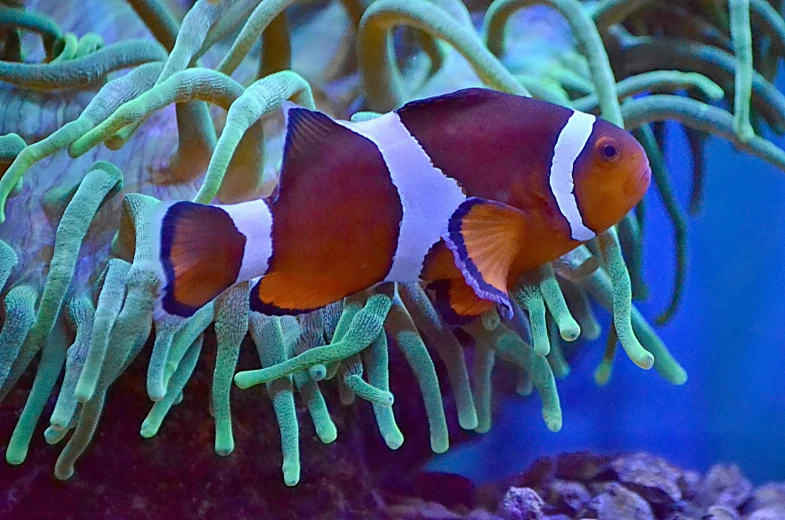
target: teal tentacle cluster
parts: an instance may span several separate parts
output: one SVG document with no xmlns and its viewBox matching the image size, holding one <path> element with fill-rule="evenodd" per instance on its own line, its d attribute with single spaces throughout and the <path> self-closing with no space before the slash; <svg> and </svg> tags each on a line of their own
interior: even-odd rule
<svg viewBox="0 0 785 520">
<path fill-rule="evenodd" d="M 69 478 L 94 435 L 111 385 L 132 364 L 153 332 L 155 336 L 147 369 L 146 392 L 152 403 L 139 431 L 145 439 L 158 434 L 196 368 L 205 336 L 214 333 L 217 343 L 209 402 L 214 421 L 214 450 L 225 456 L 233 451 L 232 385 L 244 390 L 264 383 L 279 425 L 284 483 L 295 486 L 301 477 L 296 393 L 308 412 L 318 438 L 327 445 L 339 437 L 322 388 L 336 384 L 343 404 L 368 400 L 381 437 L 392 450 L 404 443 L 390 382 L 390 347 L 398 348 L 412 372 L 427 417 L 432 451 L 442 453 L 451 445 L 439 372 L 444 369 L 462 429 L 486 433 L 493 423 L 492 375 L 497 362 L 511 364 L 518 373 L 518 394 L 539 393 L 545 427 L 558 432 L 564 419 L 556 384 L 571 371 L 562 342 L 593 341 L 601 335 L 594 305 L 606 308 L 613 319 L 594 378 L 599 385 L 609 382 L 618 343 L 632 362 L 644 369 L 654 368 L 668 383 L 683 384 L 688 376 L 632 302 L 647 293 L 641 273 L 642 211 L 637 211 L 597 239 L 523 276 L 511 291 L 515 313 L 510 321 L 490 312 L 459 330 L 443 321 L 425 289 L 417 284 L 381 285 L 301 317 L 274 317 L 248 311 L 249 283 L 235 285 L 188 319 L 160 318 L 154 309 L 160 283 L 149 219 L 158 199 L 189 198 L 200 203 L 244 201 L 268 194 L 276 181 L 268 160 L 276 114 L 285 100 L 318 109 L 331 85 L 315 84 L 292 68 L 292 31 L 283 14 L 294 0 L 197 1 L 180 22 L 158 0 L 128 0 L 156 39 L 124 40 L 105 46 L 98 35 L 65 33 L 47 16 L 12 8 L 0 7 L 3 42 L 0 80 L 21 91 L 94 91 L 93 98 L 77 117 L 41 139 L 29 142 L 12 132 L 0 138 L 0 220 L 13 227 L 7 208 L 22 201 L 41 161 L 62 152 L 75 159 L 102 148 L 117 151 L 144 137 L 141 125 L 159 111 L 176 104 L 178 145 L 155 182 L 178 187 L 173 197 L 158 189 L 155 197 L 127 190 L 120 203 L 115 202 L 125 182 L 121 166 L 97 160 L 75 186 L 52 189 L 43 203 L 57 228 L 44 282 L 18 274 L 29 268 L 12 243 L 0 242 L 0 280 L 6 315 L 0 333 L 0 400 L 6 397 L 36 356 L 39 360 L 33 385 L 5 453 L 8 463 L 23 463 L 34 430 L 50 397 L 57 396 L 44 436 L 50 444 L 65 443 L 54 469 L 58 479 Z M 660 322 L 674 315 L 681 297 L 686 266 L 686 220 L 674 199 L 662 156 L 662 142 L 650 124 L 673 119 L 691 129 L 696 157 L 694 207 L 700 202 L 702 135 L 720 135 L 748 152 L 785 169 L 784 153 L 757 131 L 765 123 L 777 132 L 785 130 L 785 98 L 770 84 L 785 43 L 785 21 L 763 0 L 729 0 L 722 13 L 691 10 L 672 2 L 605 0 L 590 4 L 572 0 L 496 0 L 490 3 L 479 31 L 460 0 L 342 0 L 356 57 L 335 84 L 361 83 L 365 111 L 350 115 L 347 106 L 358 98 L 349 94 L 338 116 L 366 121 L 417 97 L 442 79 L 453 55 L 460 54 L 471 69 L 461 87 L 477 84 L 595 112 L 613 123 L 635 131 L 651 159 L 654 178 L 677 234 L 677 275 L 672 299 Z M 551 64 L 528 70 L 508 55 L 518 35 L 508 29 L 521 9 L 537 4 L 554 7 L 567 21 L 578 45 Z M 112 236 L 91 277 L 79 277 L 78 261 L 91 243 L 91 224 L 114 207 Z M 40 64 L 23 61 L 20 33 L 27 30 L 40 35 L 45 55 Z M 664 9 L 686 23 L 659 37 L 652 11 Z M 260 368 L 237 372 L 236 365 L 242 348 L 256 349 Z M 395 55 L 394 37 L 402 32 L 417 61 Z M 210 60 L 226 39 L 225 52 L 214 64 Z M 706 29 L 697 41 L 690 22 Z M 732 112 L 712 104 L 726 97 Z M 750 20 L 761 21 L 763 36 L 759 36 Z"/>
</svg>

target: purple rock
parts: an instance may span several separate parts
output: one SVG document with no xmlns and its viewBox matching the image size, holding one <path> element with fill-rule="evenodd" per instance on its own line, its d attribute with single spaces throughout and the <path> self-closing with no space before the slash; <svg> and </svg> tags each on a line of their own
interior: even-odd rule
<svg viewBox="0 0 785 520">
<path fill-rule="evenodd" d="M 706 515 L 704 515 L 703 520 L 739 520 L 739 516 L 736 510 L 725 506 L 711 506 L 708 510 Z"/>
<path fill-rule="evenodd" d="M 768 507 L 756 511 L 747 518 L 747 520 L 781 520 L 785 518 L 785 508 L 781 507 Z"/>
<path fill-rule="evenodd" d="M 785 508 L 785 483 L 769 483 L 762 486 L 755 491 L 751 503 L 751 510 L 755 510 L 773 506 L 776 507 Z"/>
<path fill-rule="evenodd" d="M 681 482 L 682 490 L 682 494 L 685 499 L 690 499 L 696 496 L 699 491 L 702 479 L 701 474 L 696 471 L 690 470 L 683 471 L 683 478 Z"/>
<path fill-rule="evenodd" d="M 595 497 L 589 503 L 579 517 L 601 520 L 654 520 L 654 515 L 648 503 L 638 494 L 617 483 L 611 483 L 606 492 Z"/>
<path fill-rule="evenodd" d="M 699 520 L 702 515 L 694 516 L 687 514 L 683 512 L 674 512 L 667 516 L 664 520 Z"/>
<path fill-rule="evenodd" d="M 502 502 L 500 513 L 505 520 L 542 520 L 544 516 L 542 509 L 544 505 L 544 501 L 535 491 L 530 488 L 511 487 L 507 492 Z"/>
<path fill-rule="evenodd" d="M 751 497 L 753 486 L 742 474 L 738 467 L 734 465 L 717 464 L 710 469 L 700 487 L 698 500 L 705 508 L 714 505 L 721 505 L 737 509 Z"/>
<path fill-rule="evenodd" d="M 664 511 L 670 511 L 683 498 L 682 491 L 684 486 L 682 471 L 663 459 L 644 453 L 638 453 L 617 458 L 610 465 L 615 472 L 620 483 L 641 496 L 657 509 Z"/>
<path fill-rule="evenodd" d="M 560 455 L 556 460 L 556 478 L 573 481 L 588 482 L 596 479 L 601 474 L 607 471 L 608 465 L 613 459 L 612 457 L 594 454 L 587 452 L 579 452 Z"/>
<path fill-rule="evenodd" d="M 579 482 L 556 480 L 550 484 L 549 502 L 554 505 L 556 511 L 573 515 L 584 507 L 587 502 L 593 497 L 586 486 Z"/>
</svg>

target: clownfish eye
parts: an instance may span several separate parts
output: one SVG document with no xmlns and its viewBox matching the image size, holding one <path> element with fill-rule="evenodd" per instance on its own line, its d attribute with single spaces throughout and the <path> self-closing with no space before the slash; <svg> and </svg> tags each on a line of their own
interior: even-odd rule
<svg viewBox="0 0 785 520">
<path fill-rule="evenodd" d="M 612 162 L 618 159 L 620 155 L 620 147 L 618 143 L 615 139 L 608 137 L 599 140 L 596 145 L 597 150 L 601 159 L 606 162 Z"/>
</svg>

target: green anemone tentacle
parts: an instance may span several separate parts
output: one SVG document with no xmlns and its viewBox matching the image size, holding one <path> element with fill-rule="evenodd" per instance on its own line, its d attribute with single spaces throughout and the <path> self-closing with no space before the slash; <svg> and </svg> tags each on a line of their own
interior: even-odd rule
<svg viewBox="0 0 785 520">
<path fill-rule="evenodd" d="M 402 80 L 389 44 L 392 29 L 402 25 L 412 27 L 423 31 L 435 38 L 446 41 L 462 54 L 469 62 L 482 81 L 494 88 L 521 95 L 530 95 L 525 89 L 487 49 L 477 35 L 468 30 L 463 24 L 446 13 L 438 6 L 429 2 L 421 2 L 402 0 L 380 0 L 371 4 L 364 14 L 358 33 L 358 61 L 365 91 L 371 108 L 380 111 L 387 111 L 399 107 L 408 96 L 404 91 Z"/>
<path fill-rule="evenodd" d="M 217 196 L 224 201 L 237 201 L 257 194 L 263 179 L 264 139 L 261 120 L 278 109 L 282 102 L 291 99 L 308 108 L 316 108 L 310 86 L 301 76 L 291 71 L 282 71 L 256 81 L 243 92 L 229 107 L 225 125 L 209 163 L 203 184 L 194 198 L 194 202 L 209 203 Z M 258 171 L 259 175 L 248 175 L 248 169 Z M 228 173 L 227 185 L 224 189 L 225 177 Z"/>
<path fill-rule="evenodd" d="M 70 328 L 75 331 L 76 335 L 73 342 L 66 352 L 65 372 L 56 404 L 50 419 L 51 436 L 54 440 L 56 432 L 67 430 L 75 415 L 78 403 L 75 395 L 75 391 L 80 375 L 83 371 L 90 346 L 90 338 L 93 328 L 95 311 L 92 300 L 86 295 L 81 295 L 77 297 L 72 297 L 66 307 L 66 317 Z"/>
<path fill-rule="evenodd" d="M 663 155 L 656 143 L 653 133 L 649 125 L 643 125 L 634 130 L 634 134 L 644 148 L 649 159 L 653 179 L 659 192 L 669 218 L 674 227 L 675 259 L 676 264 L 674 284 L 669 303 L 661 315 L 656 318 L 656 322 L 661 325 L 667 323 L 675 314 L 681 301 L 686 281 L 687 259 L 687 226 L 686 219 L 677 202 Z"/>
<path fill-rule="evenodd" d="M 281 448 L 283 457 L 282 468 L 285 485 L 294 486 L 299 482 L 300 474 L 299 429 L 293 395 L 292 376 L 287 376 L 266 383 L 267 391 L 272 401 L 275 415 L 279 425 L 281 440 Z M 254 312 L 250 314 L 251 334 L 257 349 L 262 366 L 267 367 L 284 362 L 288 357 L 281 326 L 281 320 L 277 318 L 264 316 L 258 313 Z"/>
<path fill-rule="evenodd" d="M 132 67 L 153 61 L 164 61 L 168 55 L 160 44 L 145 39 L 120 41 L 99 49 L 90 54 L 67 61 L 43 64 L 33 64 L 6 62 L 0 63 L 0 81 L 8 82 L 19 88 L 44 91 L 82 89 L 95 84 L 110 73 L 120 69 Z"/>
<path fill-rule="evenodd" d="M 7 199 L 13 192 L 26 172 L 37 162 L 68 146 L 85 133 L 108 117 L 124 102 L 135 97 L 153 85 L 155 78 L 160 72 L 162 65 L 160 62 L 143 64 L 127 74 L 104 85 L 93 98 L 77 119 L 66 124 L 47 137 L 22 149 L 4 174 L 0 178 L 0 223 L 5 220 L 5 207 Z"/>
<path fill-rule="evenodd" d="M 242 389 L 290 375 L 298 371 L 306 370 L 313 365 L 337 362 L 361 351 L 370 345 L 381 331 L 383 325 L 391 306 L 391 300 L 389 296 L 382 294 L 377 294 L 370 297 L 363 308 L 354 315 L 349 326 L 349 330 L 339 340 L 327 345 L 308 350 L 301 354 L 282 363 L 263 369 L 239 372 L 235 376 L 235 383 Z"/>
<path fill-rule="evenodd" d="M 0 27 L 5 28 L 16 28 L 23 29 L 37 33 L 41 36 L 46 55 L 50 60 L 54 55 L 53 48 L 56 41 L 62 34 L 60 29 L 56 22 L 44 14 L 28 11 L 21 9 L 5 7 L 0 7 Z"/>
</svg>

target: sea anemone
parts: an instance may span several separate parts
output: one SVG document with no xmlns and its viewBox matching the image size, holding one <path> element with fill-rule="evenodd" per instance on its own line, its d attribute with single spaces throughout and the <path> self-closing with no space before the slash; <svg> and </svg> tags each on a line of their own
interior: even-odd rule
<svg viewBox="0 0 785 520">
<path fill-rule="evenodd" d="M 67 480 L 95 433 L 109 390 L 153 337 L 145 389 L 153 404 L 140 429 L 143 437 L 155 436 L 195 370 L 207 329 L 213 323 L 217 345 L 210 397 L 216 454 L 227 455 L 235 448 L 230 400 L 233 379 L 241 389 L 265 382 L 280 427 L 284 483 L 292 486 L 300 480 L 299 429 L 293 389 L 301 395 L 321 442 L 332 443 L 337 434 L 320 387 L 337 384 L 344 404 L 358 396 L 372 403 L 381 438 L 394 450 L 403 444 L 389 383 L 389 344 L 397 344 L 416 377 L 428 419 L 431 449 L 439 454 L 449 448 L 447 421 L 433 353 L 446 370 L 462 429 L 484 432 L 491 427 L 491 374 L 497 358 L 518 367 L 520 394 L 538 391 L 547 428 L 557 431 L 563 422 L 555 380 L 569 371 L 560 342 L 599 338 L 593 303 L 609 308 L 614 321 L 595 380 L 607 383 L 618 341 L 636 366 L 655 369 L 670 383 L 684 384 L 687 375 L 631 301 L 646 292 L 640 274 L 641 220 L 636 212 L 589 244 L 525 276 L 513 292 L 517 311 L 510 322 L 492 312 L 457 331 L 447 326 L 420 285 L 385 285 L 304 316 L 277 318 L 248 311 L 248 283 L 237 284 L 186 321 L 153 317 L 158 284 L 148 226 L 149 211 L 158 200 L 235 203 L 268 194 L 275 184 L 280 145 L 277 117 L 282 101 L 289 100 L 345 118 L 368 119 L 412 99 L 475 84 L 597 112 L 613 123 L 634 130 L 650 156 L 656 185 L 677 228 L 679 273 L 684 271 L 684 220 L 671 195 L 657 134 L 648 123 L 674 118 L 693 130 L 696 158 L 694 208 L 700 203 L 702 134 L 717 134 L 785 170 L 784 153 L 753 130 L 764 122 L 783 131 L 783 96 L 771 85 L 772 63 L 782 54 L 785 23 L 765 1 L 730 1 L 730 19 L 715 10 L 719 4 L 660 2 L 656 6 L 707 26 L 697 35 L 690 23 L 669 29 L 666 36 L 646 13 L 646 1 L 610 0 L 585 5 L 575 0 L 526 1 L 496 0 L 486 9 L 479 32 L 476 20 L 460 0 L 343 0 L 308 27 L 337 20 L 350 30 L 329 45 L 311 34 L 307 47 L 286 21 L 294 0 L 198 0 L 179 22 L 164 3 L 154 0 L 128 0 L 155 39 L 146 36 L 122 2 L 113 2 L 95 23 L 83 5 L 49 7 L 42 1 L 0 8 L 4 118 L 0 146 L 0 285 L 4 286 L 5 319 L 0 336 L 0 401 L 10 393 L 35 358 L 39 358 L 33 385 L 5 452 L 8 463 L 22 464 L 37 422 L 60 381 L 45 437 L 50 444 L 64 443 L 54 475 Z M 507 32 L 508 25 L 528 23 L 515 13 L 536 3 L 550 6 L 564 17 L 576 43 L 565 37 L 530 61 L 524 51 L 534 38 Z M 297 51 L 318 52 L 332 45 L 333 61 L 297 70 Z M 240 350 L 255 344 L 262 369 L 235 372 Z M 768 21 L 763 35 L 750 35 L 749 12 Z M 721 99 L 734 84 L 733 114 L 709 102 Z M 684 275 L 680 274 L 663 322 L 676 311 Z M 761 54 L 765 73 L 752 71 L 752 49 Z M 29 46 L 28 32 L 39 34 L 43 50 Z M 471 378 L 464 355 L 472 350 Z"/>
</svg>

